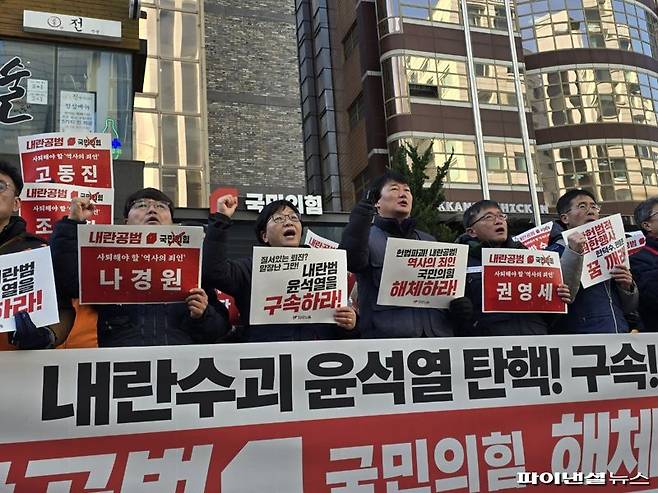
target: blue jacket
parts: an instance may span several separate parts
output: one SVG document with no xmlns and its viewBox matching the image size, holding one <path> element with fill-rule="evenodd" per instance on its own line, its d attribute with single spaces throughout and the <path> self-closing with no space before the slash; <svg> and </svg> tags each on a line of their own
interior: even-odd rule
<svg viewBox="0 0 658 493">
<path fill-rule="evenodd" d="M 322 324 L 314 323 L 249 325 L 252 282 L 252 257 L 245 257 L 233 260 L 227 258 L 228 231 L 231 225 L 231 220 L 220 212 L 210 216 L 208 230 L 204 240 L 203 257 L 203 280 L 204 284 L 220 290 L 234 297 L 243 325 L 239 331 L 238 338 L 248 342 L 296 341 L 311 340 L 322 340 L 352 337 L 358 336 L 358 332 L 345 330 L 336 324 Z"/>
<path fill-rule="evenodd" d="M 465 296 L 470 299 L 473 305 L 474 319 L 469 321 L 463 321 L 460 325 L 459 336 L 502 336 L 525 335 L 544 335 L 548 333 L 550 317 L 541 314 L 529 313 L 482 313 L 482 291 L 483 287 L 482 274 L 482 248 L 487 246 L 475 238 L 465 234 L 458 238 L 457 243 L 469 245 L 468 270 L 466 281 Z M 525 248 L 522 244 L 515 242 L 508 238 L 507 242 L 499 248 Z"/>
<path fill-rule="evenodd" d="M 639 311 L 646 331 L 658 332 L 658 239 L 647 237 L 646 244 L 643 249 L 630 256 L 630 263 L 632 272 L 639 291 L 640 298 L 639 305 Z"/>
<path fill-rule="evenodd" d="M 607 280 L 585 289 L 580 285 L 574 300 L 568 307 L 568 314 L 559 321 L 558 332 L 565 333 L 585 334 L 592 333 L 625 333 L 629 331 L 629 326 L 623 313 L 635 310 L 633 299 L 638 295 L 621 290 L 613 280 Z M 557 252 L 564 258 L 566 246 L 562 237 L 563 226 L 556 222 L 551 233 L 547 250 Z M 584 258 L 579 255 L 581 265 Z M 568 273 L 566 271 L 563 276 L 567 277 Z M 565 269 L 564 263 L 561 268 Z"/>
<path fill-rule="evenodd" d="M 436 241 L 431 235 L 415 229 L 415 221 L 409 218 L 401 223 L 394 219 L 389 219 L 378 216 L 372 221 L 375 211 L 373 206 L 363 201 L 355 206 L 350 216 L 349 224 L 345 227 L 339 248 L 344 248 L 347 252 L 348 270 L 356 274 L 358 291 L 359 327 L 362 336 L 367 338 L 437 337 L 453 336 L 453 323 L 448 319 L 447 311 L 429 308 L 402 307 L 378 305 L 377 300 L 383 267 L 386 244 L 389 237 L 431 241 Z"/>
</svg>

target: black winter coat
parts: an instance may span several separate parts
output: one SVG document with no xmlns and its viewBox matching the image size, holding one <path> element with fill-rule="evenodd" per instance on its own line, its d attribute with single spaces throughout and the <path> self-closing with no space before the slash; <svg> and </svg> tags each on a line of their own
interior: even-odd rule
<svg viewBox="0 0 658 493">
<path fill-rule="evenodd" d="M 446 311 L 433 308 L 418 308 L 378 305 L 377 301 L 384 261 L 384 256 L 388 237 L 418 240 L 436 241 L 431 235 L 415 229 L 415 220 L 408 218 L 400 223 L 396 220 L 376 216 L 373 224 L 374 206 L 361 200 L 354 208 L 351 214 L 349 223 L 344 230 L 339 248 L 344 248 L 347 252 L 348 270 L 355 273 L 357 278 L 359 315 L 359 329 L 363 337 L 374 338 L 440 337 L 453 336 L 453 325 Z"/>
<path fill-rule="evenodd" d="M 639 304 L 639 311 L 646 331 L 658 332 L 658 239 L 647 236 L 645 247 L 630 257 L 630 263 L 633 276 L 639 290 L 640 299 Z"/>
</svg>

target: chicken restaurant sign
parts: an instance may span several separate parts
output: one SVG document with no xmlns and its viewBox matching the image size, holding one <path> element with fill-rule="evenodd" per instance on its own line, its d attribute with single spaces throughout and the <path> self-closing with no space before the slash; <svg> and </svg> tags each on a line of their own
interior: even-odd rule
<svg viewBox="0 0 658 493">
<path fill-rule="evenodd" d="M 500 202 L 499 204 L 502 212 L 506 214 L 532 214 L 533 212 L 531 204 L 519 203 L 506 203 Z M 440 212 L 462 212 L 469 208 L 474 202 L 446 201 L 437 207 Z M 540 203 L 540 214 L 549 214 L 548 206 Z"/>
</svg>

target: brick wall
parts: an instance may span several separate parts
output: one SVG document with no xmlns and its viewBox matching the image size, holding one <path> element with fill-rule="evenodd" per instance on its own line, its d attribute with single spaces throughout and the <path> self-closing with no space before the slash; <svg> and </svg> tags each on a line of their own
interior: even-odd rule
<svg viewBox="0 0 658 493">
<path fill-rule="evenodd" d="M 241 0 L 206 0 L 205 5 L 205 26 L 210 180 L 211 188 L 218 185 L 238 187 L 242 190 L 268 190 L 305 192 L 305 177 L 302 137 L 296 33 L 294 13 L 294 0 L 262 0 L 246 3 Z"/>
</svg>

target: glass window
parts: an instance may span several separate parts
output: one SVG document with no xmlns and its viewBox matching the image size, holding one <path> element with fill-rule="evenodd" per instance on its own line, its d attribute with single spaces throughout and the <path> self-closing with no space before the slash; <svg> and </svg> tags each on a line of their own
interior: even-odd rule
<svg viewBox="0 0 658 493">
<path fill-rule="evenodd" d="M 143 7 L 140 9 L 146 13 L 146 19 L 139 19 L 139 33 L 140 39 L 147 40 L 147 55 L 152 56 L 158 56 L 158 43 L 157 20 L 157 11 L 153 8 Z"/>
<path fill-rule="evenodd" d="M 134 112 L 134 145 L 135 149 L 134 156 L 136 160 L 144 161 L 147 166 L 157 165 L 160 161 L 159 156 L 159 138 L 158 115 L 154 113 Z"/>
<path fill-rule="evenodd" d="M 189 63 L 174 61 L 170 61 L 160 60 L 160 102 L 162 111 L 170 112 L 199 113 L 199 66 L 195 63 Z"/>
<path fill-rule="evenodd" d="M 485 156 L 486 160 L 486 168 L 491 171 L 502 170 L 505 168 L 503 163 L 504 159 L 504 155 L 493 155 L 489 154 Z"/>
<path fill-rule="evenodd" d="M 79 131 L 102 132 L 109 125 L 116 129 L 115 137 L 121 141 L 121 159 L 132 159 L 132 54 L 116 52 L 0 40 L 0 66 L 15 58 L 20 61 L 22 68 L 17 67 L 9 73 L 23 75 L 18 82 L 24 93 L 13 102 L 9 115 L 28 114 L 32 119 L 13 125 L 1 125 L 0 130 L 0 152 L 17 153 L 17 135 L 62 131 Z"/>
<path fill-rule="evenodd" d="M 54 126 L 55 89 L 54 78 L 56 50 L 54 46 L 0 40 L 0 68 L 13 60 L 15 67 L 8 72 L 8 77 L 12 86 L 15 80 L 23 91 L 15 91 L 10 100 L 11 105 L 6 116 L 9 120 L 20 121 L 13 124 L 0 124 L 0 153 L 13 154 L 18 154 L 17 136 L 55 131 Z M 0 94 L 6 95 L 12 92 L 8 85 L 0 88 Z"/>
<path fill-rule="evenodd" d="M 158 0 L 160 8 L 165 9 L 172 9 L 189 11 L 196 12 L 198 8 L 197 0 Z"/>
<path fill-rule="evenodd" d="M 133 100 L 132 81 L 132 59 L 130 54 L 63 47 L 57 49 L 57 91 L 56 131 L 80 129 L 86 125 L 89 116 L 84 113 L 90 111 L 93 122 L 91 131 L 102 131 L 107 120 L 114 120 L 122 148 L 122 159 L 132 159 L 132 104 Z M 84 103 L 83 109 L 70 109 L 77 100 L 79 106 Z"/>
<path fill-rule="evenodd" d="M 199 117 L 188 117 L 176 115 L 163 115 L 161 122 L 162 142 L 162 164 L 166 166 L 189 167 L 200 167 L 202 164 L 202 157 L 201 126 Z"/>
<path fill-rule="evenodd" d="M 199 49 L 198 18 L 197 14 L 191 14 L 164 10 L 160 10 L 160 55 L 167 58 L 172 58 L 190 60 L 197 60 Z"/>
</svg>

